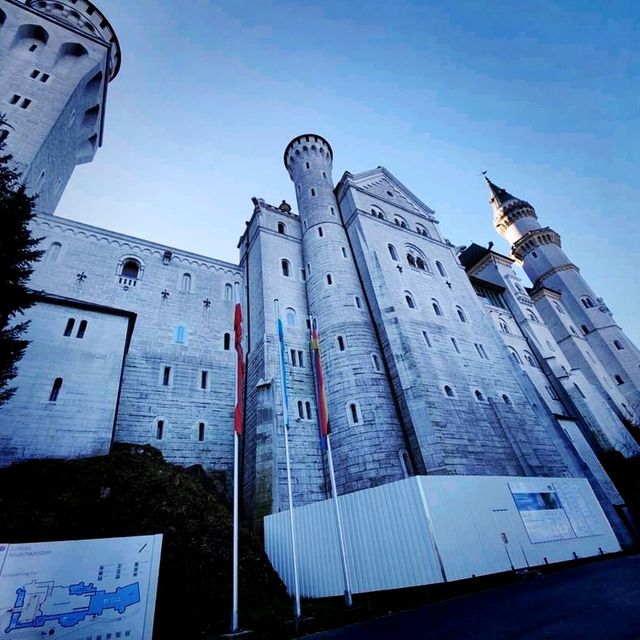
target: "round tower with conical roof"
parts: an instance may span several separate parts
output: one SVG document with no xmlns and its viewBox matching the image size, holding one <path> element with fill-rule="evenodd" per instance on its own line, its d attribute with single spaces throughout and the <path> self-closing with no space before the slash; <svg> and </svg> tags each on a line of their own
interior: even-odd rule
<svg viewBox="0 0 640 640">
<path fill-rule="evenodd" d="M 524 269 L 536 289 L 546 288 L 561 294 L 561 300 L 553 302 L 542 300 L 537 306 L 572 366 L 582 369 L 587 377 L 616 407 L 621 417 L 634 420 L 640 415 L 640 352 L 614 321 L 610 310 L 591 288 L 581 274 L 579 269 L 562 250 L 560 235 L 554 229 L 540 225 L 534 208 L 526 201 L 516 197 L 496 185 L 485 176 L 489 187 L 494 224 L 497 230 L 511 245 L 511 255 Z M 622 395 L 609 392 L 616 387 Z"/>
<path fill-rule="evenodd" d="M 309 134 L 296 137 L 288 145 L 284 154 L 285 165 L 295 186 L 299 213 L 303 228 L 302 247 L 306 270 L 307 301 L 310 312 L 318 321 L 337 479 L 340 491 L 353 491 L 404 478 L 399 452 L 406 446 L 387 375 L 382 367 L 381 350 L 334 194 L 332 178 L 333 152 L 328 142 L 319 135 Z"/>
</svg>

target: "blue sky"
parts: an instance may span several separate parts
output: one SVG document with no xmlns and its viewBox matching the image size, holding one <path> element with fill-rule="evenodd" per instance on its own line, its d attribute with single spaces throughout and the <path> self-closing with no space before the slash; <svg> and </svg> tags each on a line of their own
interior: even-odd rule
<svg viewBox="0 0 640 640">
<path fill-rule="evenodd" d="M 496 183 L 533 203 L 542 224 L 554 227 L 562 236 L 565 250 L 631 337 L 640 344 L 640 285 L 638 281 L 640 120 L 640 4 L 636 1 L 509 1 L 457 0 L 422 2 L 290 2 L 237 1 L 98 0 L 116 30 L 124 53 L 121 74 L 110 84 L 104 144 L 92 164 L 77 167 L 57 214 L 229 261 L 237 261 L 237 241 L 252 210 L 252 195 L 277 204 L 284 198 L 295 204 L 292 186 L 281 160 L 287 142 L 299 133 L 316 132 L 328 138 L 334 150 L 334 178 L 384 165 L 435 211 L 445 235 L 456 244 L 495 242 L 495 249 L 507 253 L 508 247 L 492 228 L 488 194 L 480 174 L 485 169 Z"/>
</svg>

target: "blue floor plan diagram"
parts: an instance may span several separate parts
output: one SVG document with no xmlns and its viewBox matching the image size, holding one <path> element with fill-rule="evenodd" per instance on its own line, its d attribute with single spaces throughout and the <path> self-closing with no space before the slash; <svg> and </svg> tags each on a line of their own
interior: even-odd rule
<svg viewBox="0 0 640 640">
<path fill-rule="evenodd" d="M 63 627 L 73 627 L 90 616 L 101 616 L 106 609 L 113 609 L 122 615 L 129 606 L 140 603 L 140 588 L 137 582 L 122 587 L 118 587 L 112 592 L 97 590 L 92 583 L 86 585 L 82 582 L 66 586 L 56 586 L 54 582 L 40 582 L 35 580 L 16 590 L 17 597 L 11 614 L 9 626 L 5 630 L 5 634 L 17 629 L 36 627 L 42 627 L 46 624 L 54 621 Z"/>
</svg>

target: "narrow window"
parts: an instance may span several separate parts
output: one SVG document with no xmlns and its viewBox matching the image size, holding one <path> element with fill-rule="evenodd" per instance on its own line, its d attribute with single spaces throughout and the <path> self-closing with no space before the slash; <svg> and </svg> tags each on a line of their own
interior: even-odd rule
<svg viewBox="0 0 640 640">
<path fill-rule="evenodd" d="M 530 320 L 537 322 L 538 320 L 537 316 L 530 309 L 529 311 L 528 309 L 527 314 Z"/>
<path fill-rule="evenodd" d="M 303 403 L 300 399 L 297 403 L 298 416 L 300 419 L 304 419 L 304 412 Z"/>
<path fill-rule="evenodd" d="M 56 402 L 58 398 L 60 390 L 62 386 L 63 380 L 62 378 L 55 378 L 50 394 L 49 399 L 50 402 Z"/>
<path fill-rule="evenodd" d="M 311 188 L 311 196 L 315 197 L 316 193 L 315 194 L 315 189 L 313 188 Z"/>
<path fill-rule="evenodd" d="M 20 105 L 20 107 L 23 109 L 27 109 L 33 100 L 26 98 L 25 97 Z"/>
<path fill-rule="evenodd" d="M 308 401 L 305 402 L 305 407 L 306 417 L 309 421 L 310 420 L 312 419 L 311 408 L 311 403 Z"/>
<path fill-rule="evenodd" d="M 399 449 L 398 454 L 404 478 L 409 478 L 412 474 L 412 467 L 410 459 L 408 453 L 405 449 Z"/>
<path fill-rule="evenodd" d="M 442 277 L 447 277 L 447 274 L 444 268 L 444 267 L 440 261 L 436 261 L 435 263 L 439 273 Z"/>
<path fill-rule="evenodd" d="M 337 338 L 338 347 L 340 351 L 344 351 L 345 349 L 345 341 L 343 336 L 339 335 Z"/>
<path fill-rule="evenodd" d="M 559 400 L 559 399 L 556 392 L 555 391 L 551 386 L 546 386 L 547 392 L 548 392 L 550 397 L 554 400 Z"/>
<path fill-rule="evenodd" d="M 559 303 L 554 301 L 554 306 L 560 315 L 565 313 Z"/>
<path fill-rule="evenodd" d="M 288 260 L 284 259 L 281 260 L 281 265 L 282 275 L 285 277 L 290 277 L 290 264 Z"/>
<path fill-rule="evenodd" d="M 226 352 L 230 350 L 231 340 L 231 336 L 228 332 L 224 334 L 223 343 L 223 348 Z"/>
<path fill-rule="evenodd" d="M 416 261 L 416 267 L 421 270 L 426 270 L 425 262 L 424 261 L 421 257 L 417 257 L 415 263 Z"/>
<path fill-rule="evenodd" d="M 87 326 L 87 322 L 86 320 L 82 320 L 79 325 L 78 332 L 77 330 L 76 338 L 82 339 L 84 337 L 86 330 Z"/>
<path fill-rule="evenodd" d="M 409 292 L 406 292 L 405 299 L 407 306 L 411 309 L 415 309 L 416 307 L 414 300 L 412 296 Z"/>
<path fill-rule="evenodd" d="M 65 326 L 64 336 L 67 337 L 71 336 L 75 322 L 75 318 L 69 318 L 67 321 L 66 328 Z"/>
<path fill-rule="evenodd" d="M 509 349 L 511 356 L 518 364 L 522 365 L 524 363 L 523 362 L 520 356 L 514 348 L 510 347 L 509 348 Z"/>
<path fill-rule="evenodd" d="M 31 72 L 30 77 L 30 78 L 35 79 L 38 77 L 39 73 L 39 71 L 35 69 Z"/>
<path fill-rule="evenodd" d="M 16 103 L 20 100 L 20 96 L 16 94 L 14 94 L 9 101 L 10 104 L 13 105 L 18 104 Z"/>
<path fill-rule="evenodd" d="M 33 52 L 37 49 L 37 45 L 36 44 L 32 44 L 29 48 L 30 53 L 31 52 Z"/>
<path fill-rule="evenodd" d="M 40 76 L 40 80 L 42 83 L 46 83 L 50 77 L 49 74 L 43 73 L 41 77 Z"/>
<path fill-rule="evenodd" d="M 326 172 L 323 171 L 322 174 L 323 178 L 326 179 L 327 179 Z"/>
<path fill-rule="evenodd" d="M 407 254 L 406 258 L 408 263 L 410 266 L 414 267 L 416 266 L 416 262 L 414 256 L 411 254 Z"/>
<path fill-rule="evenodd" d="M 361 299 L 359 296 L 355 296 L 354 301 L 355 299 L 355 304 L 356 308 L 360 309 L 362 308 L 362 304 Z"/>
<path fill-rule="evenodd" d="M 585 308 L 595 308 L 595 304 L 591 298 L 587 296 L 584 297 L 580 299 L 582 303 Z"/>
<path fill-rule="evenodd" d="M 574 327 L 570 325 L 570 330 L 573 335 L 576 336 L 578 335 L 577 332 Z"/>
<path fill-rule="evenodd" d="M 347 253 L 345 247 L 341 247 L 342 256 L 345 258 L 347 258 Z"/>
<path fill-rule="evenodd" d="M 278 221 L 277 228 L 278 233 L 283 234 L 287 233 L 286 232 L 286 227 L 284 223 Z"/>
<path fill-rule="evenodd" d="M 292 308 L 287 308 L 285 312 L 285 314 L 286 322 L 289 327 L 294 327 L 296 326 L 297 316 L 296 311 Z"/>
<path fill-rule="evenodd" d="M 380 361 L 378 355 L 374 353 L 374 354 L 371 355 L 372 364 L 373 368 L 374 371 L 379 372 L 381 371 Z"/>
<path fill-rule="evenodd" d="M 232 301 L 233 295 L 233 288 L 231 284 L 226 282 L 224 292 L 224 297 L 225 301 Z"/>
<path fill-rule="evenodd" d="M 204 370 L 200 372 L 200 388 L 205 391 L 208 387 L 208 371 Z"/>
<path fill-rule="evenodd" d="M 391 259 L 395 261 L 398 261 L 398 256 L 397 251 L 394 245 L 390 244 L 389 243 L 388 248 L 388 249 Z"/>
<path fill-rule="evenodd" d="M 552 344 L 548 339 L 546 342 L 546 343 L 550 351 L 555 352 L 555 349 Z"/>
<path fill-rule="evenodd" d="M 437 301 L 436 300 L 432 300 L 432 305 L 434 312 L 436 316 L 443 316 L 441 309 Z"/>
<path fill-rule="evenodd" d="M 164 425 L 164 421 L 162 420 L 158 420 L 156 426 L 156 439 L 161 440 L 163 437 Z"/>
<path fill-rule="evenodd" d="M 8 137 L 9 135 L 9 131 L 6 129 L 0 129 L 0 143 L 4 142 Z"/>
<path fill-rule="evenodd" d="M 192 278 L 191 274 L 187 273 L 182 274 L 181 286 L 181 290 L 184 292 L 191 292 Z"/>
<path fill-rule="evenodd" d="M 584 335 L 586 335 L 590 332 L 589 331 L 586 325 L 582 324 L 584 325 L 581 325 L 581 329 Z"/>
<path fill-rule="evenodd" d="M 481 359 L 488 359 L 488 357 L 485 350 L 483 345 L 479 343 L 474 343 L 477 352 Z"/>
<path fill-rule="evenodd" d="M 614 346 L 615 346 L 617 350 L 622 350 L 625 348 L 619 340 L 614 340 Z"/>
<path fill-rule="evenodd" d="M 305 163 L 307 169 L 311 168 L 310 167 L 310 163 L 308 162 Z"/>
<path fill-rule="evenodd" d="M 335 211 L 334 207 L 330 207 L 330 209 L 331 215 L 335 216 Z"/>
<path fill-rule="evenodd" d="M 358 408 L 357 404 L 353 403 L 349 403 L 349 412 L 352 425 L 353 424 L 359 424 L 360 420 L 360 417 Z"/>
<path fill-rule="evenodd" d="M 203 442 L 205 438 L 205 423 L 201 421 L 198 425 L 198 440 L 199 442 Z"/>
<path fill-rule="evenodd" d="M 302 281 L 306 281 L 306 272 L 304 268 L 302 269 L 301 270 L 301 279 Z"/>
<path fill-rule="evenodd" d="M 467 321 L 465 314 L 461 307 L 457 306 L 456 310 L 458 317 L 461 322 L 466 323 Z"/>
<path fill-rule="evenodd" d="M 454 397 L 454 393 L 452 389 L 449 385 L 445 385 L 444 387 L 444 391 L 447 397 Z"/>
<path fill-rule="evenodd" d="M 307 271 L 306 269 L 307 275 L 309 275 L 310 277 L 311 273 L 311 267 L 309 262 L 307 265 Z"/>
<path fill-rule="evenodd" d="M 506 334 L 510 334 L 510 331 L 507 323 L 503 319 L 499 319 L 499 326 L 501 331 Z"/>
<path fill-rule="evenodd" d="M 171 371 L 171 367 L 169 366 L 164 366 L 163 370 L 163 374 L 162 385 L 165 386 L 169 386 L 170 380 Z"/>
<path fill-rule="evenodd" d="M 456 340 L 454 337 L 451 337 L 451 342 L 453 346 L 455 351 L 460 354 L 460 350 Z"/>
<path fill-rule="evenodd" d="M 427 331 L 425 330 L 422 331 L 423 338 L 425 342 L 428 347 L 432 347 L 432 343 L 429 335 Z"/>
<path fill-rule="evenodd" d="M 620 375 L 616 374 L 614 377 L 614 379 L 617 385 L 621 385 L 624 384 L 624 381 Z"/>
<path fill-rule="evenodd" d="M 332 285 L 333 283 L 332 279 L 332 275 L 331 274 L 327 274 L 326 276 L 326 280 L 328 285 Z"/>
<path fill-rule="evenodd" d="M 511 401 L 509 397 L 505 394 L 503 394 L 502 397 L 504 403 L 508 405 L 511 405 Z"/>
<path fill-rule="evenodd" d="M 537 364 L 533 357 L 529 352 L 525 351 L 524 354 L 525 361 L 532 367 L 537 368 Z"/>
<path fill-rule="evenodd" d="M 482 393 L 478 390 L 475 391 L 475 396 L 478 401 L 484 401 L 484 397 Z"/>
<path fill-rule="evenodd" d="M 304 353 L 302 350 L 298 350 L 298 366 L 302 368 L 304 367 Z"/>
<path fill-rule="evenodd" d="M 185 326 L 181 324 L 177 326 L 175 336 L 175 342 L 178 344 L 184 344 L 185 342 Z"/>
</svg>

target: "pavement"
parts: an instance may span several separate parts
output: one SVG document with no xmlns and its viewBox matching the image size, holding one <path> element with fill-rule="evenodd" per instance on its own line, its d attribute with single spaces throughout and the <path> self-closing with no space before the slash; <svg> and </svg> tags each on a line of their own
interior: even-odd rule
<svg viewBox="0 0 640 640">
<path fill-rule="evenodd" d="M 640 640 L 640 555 L 617 557 L 572 567 L 546 574 L 526 576 L 519 582 L 460 597 L 333 630 L 304 637 L 308 640 L 394 640 L 398 639 L 441 640 Z"/>
</svg>

